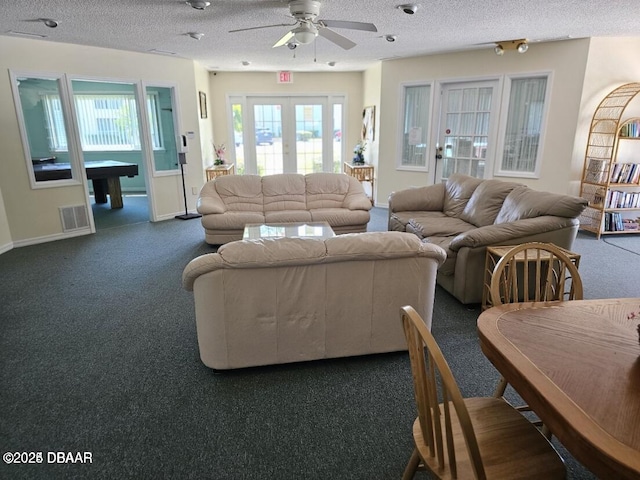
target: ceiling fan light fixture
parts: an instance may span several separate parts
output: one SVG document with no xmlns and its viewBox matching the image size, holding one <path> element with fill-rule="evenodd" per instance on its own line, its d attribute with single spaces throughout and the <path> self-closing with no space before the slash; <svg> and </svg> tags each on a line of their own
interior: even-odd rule
<svg viewBox="0 0 640 480">
<path fill-rule="evenodd" d="M 195 9 L 200 10 L 205 10 L 210 4 L 211 3 L 207 1 L 197 0 L 189 0 L 185 2 L 185 3 Z"/>
<path fill-rule="evenodd" d="M 302 44 L 308 44 L 314 41 L 315 38 L 318 34 L 317 28 L 312 25 L 308 23 L 302 23 L 300 26 L 292 30 L 292 32 L 297 43 Z"/>
</svg>

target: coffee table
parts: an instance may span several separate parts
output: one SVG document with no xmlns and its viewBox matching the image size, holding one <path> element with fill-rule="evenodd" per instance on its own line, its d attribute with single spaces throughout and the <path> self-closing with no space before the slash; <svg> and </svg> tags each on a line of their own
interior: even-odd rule
<svg viewBox="0 0 640 480">
<path fill-rule="evenodd" d="M 295 222 L 293 223 L 276 223 L 254 224 L 246 224 L 244 230 L 243 239 L 278 238 L 294 238 L 309 237 L 321 239 L 325 239 L 335 236 L 335 234 L 330 226 L 327 222 Z"/>
</svg>

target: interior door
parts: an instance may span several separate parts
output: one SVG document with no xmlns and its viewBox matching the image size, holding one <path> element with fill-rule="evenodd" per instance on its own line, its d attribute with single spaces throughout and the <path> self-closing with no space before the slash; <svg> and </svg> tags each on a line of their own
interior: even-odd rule
<svg viewBox="0 0 640 480">
<path fill-rule="evenodd" d="M 495 149 L 497 116 L 497 81 L 481 81 L 450 84 L 442 86 L 441 114 L 439 123 L 438 144 L 443 147 L 441 152 L 442 158 L 437 171 L 442 181 L 446 180 L 452 173 L 460 173 L 479 178 L 485 178 L 485 173 L 490 170 L 488 166 L 492 161 Z"/>
</svg>

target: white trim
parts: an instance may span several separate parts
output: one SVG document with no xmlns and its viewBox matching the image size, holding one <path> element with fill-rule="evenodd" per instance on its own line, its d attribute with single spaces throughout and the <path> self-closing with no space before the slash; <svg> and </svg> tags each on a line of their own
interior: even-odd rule
<svg viewBox="0 0 640 480">
<path fill-rule="evenodd" d="M 396 156 L 395 169 L 398 171 L 428 172 L 431 161 L 431 154 L 433 142 L 433 129 L 435 116 L 434 115 L 434 99 L 435 85 L 434 80 L 425 80 L 423 81 L 418 81 L 400 82 L 399 87 L 398 118 L 397 127 Z M 425 151 L 426 157 L 424 166 L 406 165 L 402 164 L 403 151 L 403 147 L 405 107 L 405 93 L 407 87 L 417 87 L 420 86 L 427 86 L 430 88 L 429 95 L 429 110 L 427 116 L 429 124 L 425 133 L 426 137 L 426 144 Z"/>
<path fill-rule="evenodd" d="M 6 244 L 1 246 L 0 247 L 0 255 L 7 252 L 11 250 L 15 247 L 14 242 L 10 242 Z"/>
<path fill-rule="evenodd" d="M 436 80 L 435 88 L 438 93 L 436 97 L 437 109 L 437 121 L 434 122 L 433 133 L 433 145 L 439 146 L 440 128 L 443 112 L 443 91 L 447 86 L 465 84 L 469 85 L 476 84 L 480 84 L 495 83 L 490 114 L 490 125 L 488 135 L 489 139 L 487 153 L 485 160 L 484 178 L 489 178 L 496 162 L 496 157 L 499 145 L 499 130 L 501 123 L 501 105 L 503 101 L 503 75 L 485 75 L 487 76 L 450 78 Z M 434 183 L 437 183 L 441 177 L 441 165 L 436 165 L 435 155 L 432 160 L 434 173 Z"/>
<path fill-rule="evenodd" d="M 14 241 L 14 247 L 17 248 L 39 244 L 81 236 L 82 236 L 94 233 L 89 228 L 83 229 L 75 230 L 71 232 L 48 235 L 40 237 L 33 237 L 28 239 L 22 240 Z"/>
</svg>

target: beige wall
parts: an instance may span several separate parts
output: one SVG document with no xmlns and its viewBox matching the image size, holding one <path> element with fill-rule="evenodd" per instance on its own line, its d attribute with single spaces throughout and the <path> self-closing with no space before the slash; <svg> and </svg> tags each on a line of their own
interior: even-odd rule
<svg viewBox="0 0 640 480">
<path fill-rule="evenodd" d="M 376 106 L 375 117 L 375 127 L 374 140 L 368 144 L 365 154 L 365 161 L 370 164 L 374 165 L 374 178 L 377 179 L 378 175 L 380 136 L 380 107 L 382 99 L 381 83 L 382 63 L 378 63 L 364 72 L 363 85 L 363 106 Z M 376 192 L 378 188 L 377 181 L 374 184 L 374 191 L 373 193 L 375 204 L 379 204 Z M 386 197 L 384 201 L 386 204 Z"/>
<path fill-rule="evenodd" d="M 63 238 L 62 228 L 58 207 L 85 204 L 86 194 L 83 185 L 31 190 L 11 90 L 8 70 L 59 73 L 105 79 L 173 83 L 177 85 L 180 108 L 181 131 L 194 131 L 196 137 L 191 145 L 200 145 L 197 109 L 198 104 L 193 61 L 158 55 L 144 54 L 2 36 L 0 40 L 0 70 L 4 72 L 0 77 L 0 104 L 5 106 L 0 112 L 0 142 L 3 160 L 0 164 L 0 191 L 3 197 L 6 213 L 6 222 L 9 226 L 12 241 L 17 245 Z M 172 175 L 151 178 L 151 186 L 157 199 L 156 214 L 159 219 L 170 218 L 184 210 L 180 175 Z M 202 159 L 198 148 L 192 148 L 188 155 L 187 178 L 188 201 L 191 211 L 195 208 L 196 195 L 191 194 L 191 186 L 199 188 L 202 184 Z M 3 229 L 0 238 L 0 246 L 6 236 Z M 0 210 L 0 227 L 3 227 L 3 216 Z"/>
<path fill-rule="evenodd" d="M 584 158 L 590 125 L 595 110 L 604 97 L 616 88 L 624 84 L 634 82 L 640 82 L 640 59 L 638 55 L 640 48 L 640 38 L 607 38 L 600 37 L 591 39 L 584 80 L 583 90 L 573 152 L 573 165 L 581 170 L 584 164 Z M 635 97 L 625 110 L 622 116 L 623 120 L 632 116 L 640 116 L 640 97 Z M 580 176 L 574 179 L 575 189 L 579 188 Z"/>
<path fill-rule="evenodd" d="M 311 73 L 299 72 L 293 72 L 293 84 L 277 84 L 277 72 L 250 72 L 246 73 L 230 72 L 216 72 L 210 74 L 210 89 L 211 95 L 210 114 L 213 119 L 213 134 L 216 144 L 221 143 L 229 144 L 233 136 L 228 120 L 229 116 L 227 101 L 228 96 L 235 95 L 259 95 L 290 96 L 311 94 L 330 95 L 346 95 L 346 124 L 343 130 L 343 142 L 346 147 L 346 158 L 349 159 L 354 145 L 359 141 L 363 102 L 362 91 L 362 72 Z"/>
<path fill-rule="evenodd" d="M 397 145 L 402 82 L 437 81 L 443 82 L 493 78 L 501 78 L 507 74 L 552 72 L 552 86 L 545 142 L 543 146 L 542 167 L 539 179 L 515 179 L 534 188 L 562 193 L 570 193 L 570 181 L 579 177 L 579 167 L 573 164 L 571 160 L 584 73 L 589 44 L 589 40 L 572 40 L 561 42 L 532 44 L 526 55 L 509 52 L 498 58 L 491 48 L 473 51 L 421 57 L 383 62 L 381 80 L 382 100 L 380 111 L 380 135 L 377 204 L 386 205 L 388 196 L 393 191 L 413 186 L 433 183 L 433 164 L 428 173 L 400 171 L 396 170 Z"/>
</svg>

